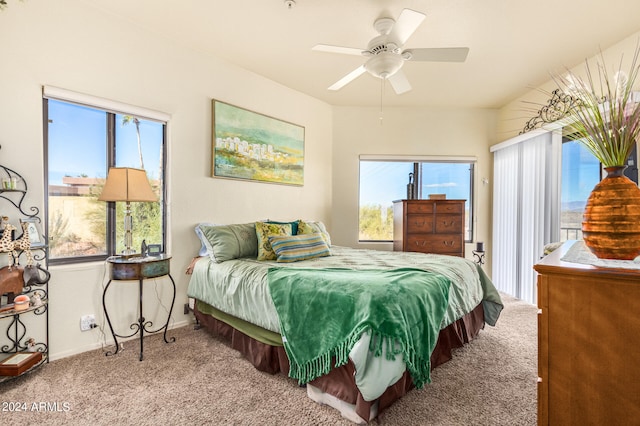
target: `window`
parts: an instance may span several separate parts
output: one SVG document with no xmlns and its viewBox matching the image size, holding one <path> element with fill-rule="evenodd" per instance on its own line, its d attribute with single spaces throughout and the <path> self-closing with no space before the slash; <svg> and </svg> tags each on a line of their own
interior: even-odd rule
<svg viewBox="0 0 640 426">
<path fill-rule="evenodd" d="M 133 222 L 133 248 L 140 248 L 143 239 L 149 244 L 160 244 L 165 248 L 165 182 L 166 122 L 141 116 L 137 111 L 131 114 L 123 113 L 124 106 L 117 111 L 88 105 L 88 102 L 70 102 L 46 95 L 45 87 L 44 110 L 45 131 L 44 135 L 47 197 L 46 204 L 46 233 L 49 237 L 50 263 L 65 263 L 98 260 L 121 252 L 124 248 L 124 203 L 107 203 L 97 200 L 110 167 L 131 167 L 145 169 L 150 182 L 159 199 L 156 203 L 131 203 Z"/>
<path fill-rule="evenodd" d="M 560 237 L 562 241 L 582 239 L 582 217 L 586 203 L 591 191 L 601 178 L 599 161 L 578 141 L 567 140 L 562 143 L 561 217 L 560 226 L 561 230 Z"/>
<path fill-rule="evenodd" d="M 561 210 L 560 235 L 561 241 L 582 239 L 582 218 L 588 197 L 593 189 L 600 181 L 606 172 L 603 173 L 599 162 L 580 141 L 564 138 L 562 146 Z M 635 148 L 627 161 L 628 166 L 624 174 L 638 184 L 638 171 L 635 160 L 637 155 Z"/>
<path fill-rule="evenodd" d="M 418 199 L 428 199 L 430 194 L 446 194 L 447 199 L 465 199 L 465 241 L 471 242 L 473 234 L 473 181 L 475 161 L 467 159 L 442 161 L 425 160 L 421 161 L 404 160 L 368 159 L 361 158 L 360 163 L 359 226 L 359 241 L 364 242 L 387 242 L 393 240 L 393 200 L 407 199 L 407 186 L 409 182 L 409 174 L 413 173 Z"/>
</svg>

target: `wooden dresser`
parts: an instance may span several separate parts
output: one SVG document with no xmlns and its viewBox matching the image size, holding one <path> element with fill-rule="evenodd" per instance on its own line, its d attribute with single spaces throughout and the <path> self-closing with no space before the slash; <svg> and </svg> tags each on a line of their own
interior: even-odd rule
<svg viewBox="0 0 640 426">
<path fill-rule="evenodd" d="M 393 227 L 394 241 L 394 251 L 408 251 L 443 254 L 464 257 L 464 246 L 465 200 L 398 200 L 393 202 L 394 223 Z"/>
<path fill-rule="evenodd" d="M 606 269 L 559 260 L 574 242 L 568 242 L 533 267 L 538 273 L 538 425 L 617 425 L 640 424 L 640 270 Z"/>
</svg>

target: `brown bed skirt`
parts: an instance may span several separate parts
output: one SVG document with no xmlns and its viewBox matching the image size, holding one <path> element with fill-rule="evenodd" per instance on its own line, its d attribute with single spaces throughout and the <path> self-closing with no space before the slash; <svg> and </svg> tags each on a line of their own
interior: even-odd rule
<svg viewBox="0 0 640 426">
<path fill-rule="evenodd" d="M 239 351 L 259 370 L 274 374 L 280 372 L 288 376 L 289 368 L 289 362 L 283 346 L 272 346 L 258 341 L 246 335 L 227 324 L 211 316 L 198 311 L 196 302 L 194 310 L 197 321 L 206 329 L 214 334 L 222 337 L 230 342 L 231 347 Z M 461 347 L 477 336 L 480 330 L 484 328 L 484 313 L 481 302 L 475 309 L 457 321 L 440 331 L 437 343 L 431 356 L 431 369 L 448 361 L 452 358 L 452 350 Z M 343 401 L 356 406 L 356 412 L 359 416 L 368 421 L 371 407 L 376 401 L 365 401 L 359 391 L 355 383 L 353 362 L 349 361 L 346 365 L 334 369 L 326 375 L 309 382 L 315 387 Z M 407 371 L 398 382 L 387 388 L 378 400 L 378 413 L 382 412 L 414 387 L 410 376 Z"/>
</svg>

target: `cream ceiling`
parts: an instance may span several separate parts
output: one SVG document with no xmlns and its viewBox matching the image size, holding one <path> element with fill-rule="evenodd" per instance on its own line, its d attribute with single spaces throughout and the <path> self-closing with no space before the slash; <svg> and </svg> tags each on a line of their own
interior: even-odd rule
<svg viewBox="0 0 640 426">
<path fill-rule="evenodd" d="M 156 36 L 172 40 L 182 46 L 215 56 L 333 105 L 378 106 L 381 101 L 381 81 L 366 73 L 339 91 L 331 92 L 326 88 L 363 63 L 365 58 L 311 51 L 312 47 L 318 43 L 365 48 L 369 40 L 377 35 L 372 25 L 378 17 L 397 17 L 404 7 L 425 13 L 426 18 L 404 47 L 470 47 L 469 55 L 465 63 L 440 63 L 406 62 L 403 69 L 414 90 L 397 96 L 387 82 L 383 93 L 385 106 L 450 106 L 498 108 L 549 79 L 549 73 L 574 65 L 640 30 L 640 0 L 395 0 L 296 0 L 294 8 L 288 9 L 283 0 L 82 0 L 101 10 L 114 15 Z"/>
</svg>

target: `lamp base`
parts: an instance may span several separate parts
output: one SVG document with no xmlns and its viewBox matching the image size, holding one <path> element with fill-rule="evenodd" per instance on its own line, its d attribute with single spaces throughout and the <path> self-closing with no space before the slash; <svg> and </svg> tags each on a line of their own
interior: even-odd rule
<svg viewBox="0 0 640 426">
<path fill-rule="evenodd" d="M 129 201 L 127 200 L 125 209 L 124 226 L 124 238 L 125 248 L 122 252 L 122 256 L 130 256 L 135 254 L 135 251 L 132 247 L 132 225 L 131 206 Z"/>
</svg>

